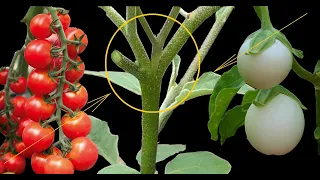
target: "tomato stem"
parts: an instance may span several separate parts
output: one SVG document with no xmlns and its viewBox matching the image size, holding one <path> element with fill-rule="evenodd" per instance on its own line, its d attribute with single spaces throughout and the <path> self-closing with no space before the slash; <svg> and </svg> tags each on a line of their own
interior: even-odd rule
<svg viewBox="0 0 320 180">
<path fill-rule="evenodd" d="M 315 86 L 320 86 L 320 81 L 319 76 L 318 78 L 316 74 L 313 74 L 301 66 L 295 58 L 293 58 L 293 62 L 292 67 L 293 71 L 301 78 L 311 83 Z"/>
<path fill-rule="evenodd" d="M 227 6 L 229 7 L 225 7 L 225 9 L 220 16 L 216 17 L 216 20 L 205 39 L 202 44 L 199 51 L 200 51 L 201 56 L 200 57 L 200 64 L 203 61 L 219 34 L 224 25 L 234 8 L 233 6 Z M 173 103 L 175 99 L 180 93 L 184 85 L 189 82 L 193 80 L 193 77 L 197 71 L 198 67 L 198 54 L 196 54 L 193 60 L 189 66 L 187 70 L 177 86 L 169 92 L 168 92 L 166 97 L 161 106 L 160 109 L 164 109 L 169 107 Z M 171 111 L 162 112 L 160 113 L 159 132 L 160 133 L 166 124 L 168 120 L 171 115 L 173 110 L 169 110 Z"/>
<path fill-rule="evenodd" d="M 62 125 L 61 122 L 61 113 L 62 109 L 67 110 L 70 114 L 74 114 L 72 110 L 63 105 L 62 97 L 63 89 L 65 83 L 68 83 L 66 79 L 65 78 L 66 67 L 69 60 L 69 57 L 67 49 L 67 39 L 64 32 L 63 27 L 58 16 L 56 12 L 56 9 L 52 7 L 46 7 L 46 8 L 51 15 L 52 18 L 55 23 L 55 27 L 58 31 L 59 37 L 60 37 L 62 53 L 63 53 L 63 58 L 61 68 L 62 69 L 61 74 L 62 79 L 61 77 L 61 81 L 60 79 L 56 94 L 57 93 L 59 94 L 57 102 L 56 117 L 57 117 L 56 121 L 59 127 Z M 62 128 L 59 128 L 59 141 L 63 147 L 67 147 L 68 146 L 65 140 L 65 137 L 63 133 Z"/>
<path fill-rule="evenodd" d="M 316 106 L 316 126 L 319 127 L 320 127 L 320 86 L 317 87 L 316 85 L 315 90 Z M 318 146 L 318 155 L 320 155 L 320 138 L 317 142 Z"/>
<path fill-rule="evenodd" d="M 15 52 L 12 60 L 9 67 L 8 77 L 6 81 L 5 88 L 4 86 L 5 95 L 4 99 L 5 103 L 5 112 L 7 120 L 9 125 L 10 131 L 9 131 L 7 136 L 9 137 L 13 137 L 15 132 L 15 128 L 14 124 L 11 120 L 10 111 L 12 107 L 10 100 L 10 93 L 9 95 L 10 87 L 10 78 L 12 78 L 13 70 L 14 66 L 18 56 L 18 55 L 23 51 L 19 50 Z M 11 152 L 12 150 L 12 138 L 9 138 L 9 148 Z M 7 131 L 7 128 L 6 129 Z"/>
<path fill-rule="evenodd" d="M 53 117 L 45 121 L 42 125 L 42 127 L 44 127 L 50 123 L 55 121 L 59 118 L 56 116 Z"/>
<path fill-rule="evenodd" d="M 151 64 L 150 63 L 148 55 L 137 33 L 134 33 L 137 31 L 133 28 L 125 28 L 125 26 L 121 29 L 121 31 L 127 40 L 134 54 L 135 58 L 142 67 L 146 67 Z M 103 9 L 106 13 L 107 17 L 118 27 L 122 26 L 125 22 L 124 18 L 112 7 L 110 6 L 99 6 L 99 8 Z M 127 16 L 132 18 L 134 13 L 133 14 L 134 9 L 128 9 Z M 131 20 L 126 26 L 132 26 L 133 22 Z"/>
<path fill-rule="evenodd" d="M 301 78 L 313 84 L 315 88 L 316 109 L 316 127 L 320 127 L 320 78 L 316 73 L 312 73 L 305 69 L 299 64 L 295 58 L 293 58 L 293 63 L 292 68 L 295 73 Z M 318 155 L 320 155 L 320 140 L 317 141 L 318 145 Z"/>
<path fill-rule="evenodd" d="M 189 33 L 182 27 L 179 27 L 179 28 L 171 39 L 167 44 L 162 53 L 160 58 L 158 72 L 158 77 L 163 77 L 164 74 L 174 58 L 182 48 L 187 41 L 190 37 Z M 192 12 L 192 16 L 184 21 L 183 24 L 189 31 L 191 33 L 193 33 L 204 21 L 210 17 L 217 11 L 222 7 L 219 6 L 200 6 Z"/>
<path fill-rule="evenodd" d="M 264 29 L 269 29 L 273 28 L 273 26 L 270 19 L 269 13 L 268 6 L 254 6 L 254 8 L 258 15 L 260 19 L 261 23 L 261 28 Z"/>
<path fill-rule="evenodd" d="M 139 71 L 139 66 L 131 60 L 125 56 L 120 52 L 118 50 L 114 50 L 111 54 L 111 58 L 114 63 L 119 67 L 129 73 L 133 75 L 139 79 L 141 78 L 141 73 Z"/>
<path fill-rule="evenodd" d="M 159 45 L 162 49 L 168 36 L 171 31 L 173 26 L 175 23 L 175 22 L 167 18 L 160 32 L 157 36 L 157 41 L 158 39 Z M 168 16 L 173 18 L 176 19 L 178 17 L 179 13 L 180 7 L 176 6 L 174 6 L 171 10 Z"/>
<path fill-rule="evenodd" d="M 146 33 L 146 36 L 147 34 L 149 41 L 150 39 L 151 44 L 156 44 L 158 42 L 148 23 L 145 17 L 143 16 L 138 19 L 143 28 Z M 143 14 L 143 13 L 140 7 L 137 7 L 136 12 L 137 10 L 137 15 L 139 15 Z"/>
<path fill-rule="evenodd" d="M 142 113 L 142 145 L 141 150 L 142 154 L 141 163 L 141 174 L 154 174 L 156 170 L 156 158 L 158 137 L 159 113 Z M 159 80 L 157 80 L 155 76 L 150 76 L 147 78 L 140 82 L 141 86 L 142 98 L 142 109 L 146 111 L 156 111 L 159 109 L 160 93 L 160 89 L 161 89 L 160 85 Z"/>
<path fill-rule="evenodd" d="M 152 44 L 152 55 L 151 62 L 136 32 L 136 23 L 128 23 L 126 30 L 121 29 L 121 31 L 125 36 L 133 52 L 138 63 L 134 63 L 126 58 L 117 51 L 114 51 L 112 57 L 113 61 L 121 68 L 126 71 L 128 71 L 129 67 L 134 67 L 137 69 L 132 68 L 132 74 L 139 73 L 140 78 L 138 78 L 140 83 L 142 95 L 142 110 L 155 111 L 159 109 L 160 94 L 161 88 L 161 81 L 165 71 L 182 47 L 187 41 L 190 36 L 183 27 L 180 27 L 174 36 L 169 42 L 164 51 L 162 47 L 174 23 L 168 23 L 172 20 L 167 20 L 157 38 L 158 42 Z M 159 120 L 159 113 L 142 113 L 142 143 L 141 172 L 143 174 L 154 174 L 156 161 Z M 192 34 L 204 21 L 215 13 L 221 7 L 215 6 L 206 6 L 197 8 L 189 19 L 185 20 L 184 25 Z M 114 9 L 108 6 L 100 6 L 100 8 L 104 10 L 109 19 L 118 27 L 122 26 L 125 22 L 121 15 Z M 136 15 L 136 7 L 127 7 L 127 21 Z M 170 13 L 172 17 L 177 17 L 180 8 L 174 7 Z M 151 32 L 147 26 L 146 21 L 141 20 L 146 32 L 151 36 Z"/>
</svg>

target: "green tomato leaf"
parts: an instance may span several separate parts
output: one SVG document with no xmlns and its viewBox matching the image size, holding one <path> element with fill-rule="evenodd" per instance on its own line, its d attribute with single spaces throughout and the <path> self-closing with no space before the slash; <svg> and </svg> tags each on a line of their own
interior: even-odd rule
<svg viewBox="0 0 320 180">
<path fill-rule="evenodd" d="M 170 79 L 168 88 L 167 92 L 169 92 L 171 88 L 175 86 L 176 84 L 176 79 L 178 75 L 181 59 L 179 55 L 176 55 L 173 60 L 171 66 L 172 64 L 172 71 Z"/>
<path fill-rule="evenodd" d="M 227 111 L 224 116 L 219 127 L 220 141 L 221 145 L 223 145 L 226 140 L 231 137 L 235 135 L 237 131 L 237 129 L 244 125 L 245 118 L 247 110 L 255 99 L 259 91 L 260 90 L 255 90 L 253 91 L 251 90 L 246 92 L 242 100 L 242 101 L 241 105 L 236 106 L 233 108 Z"/>
<path fill-rule="evenodd" d="M 220 79 L 220 75 L 212 72 L 205 72 L 207 73 L 203 73 L 199 78 L 195 87 L 190 95 L 185 101 L 198 97 L 211 94 L 214 86 L 219 79 Z M 186 96 L 190 91 L 195 81 L 192 81 L 185 84 L 181 92 L 180 93 L 175 99 L 176 102 L 179 102 L 186 97 Z"/>
<path fill-rule="evenodd" d="M 210 152 L 204 151 L 201 151 L 197 152 L 183 153 L 178 155 L 171 161 L 166 165 L 165 170 L 165 174 L 228 174 L 231 170 L 231 166 L 229 162 L 221 158 Z"/>
<path fill-rule="evenodd" d="M 320 127 L 317 127 L 314 132 L 314 136 L 316 140 L 319 140 L 320 138 Z"/>
<path fill-rule="evenodd" d="M 185 101 L 187 101 L 200 96 L 208 95 L 212 94 L 214 88 L 216 84 L 219 80 L 221 76 L 222 75 L 217 74 L 213 72 L 204 72 L 200 77 L 195 87 L 190 95 Z M 177 103 L 184 99 L 186 96 L 190 91 L 194 83 L 194 81 L 192 81 L 187 83 L 186 83 L 183 88 L 179 95 L 175 98 L 175 102 L 173 104 Z M 255 89 L 246 84 L 244 84 L 239 90 L 237 93 L 240 94 L 244 94 L 249 90 L 253 90 Z"/>
<path fill-rule="evenodd" d="M 274 29 L 264 29 L 266 30 L 262 30 L 254 34 L 250 42 L 250 46 L 248 50 L 245 54 L 248 55 L 258 54 L 262 52 L 270 47 L 274 44 L 276 37 L 276 36 L 272 34 L 275 32 Z"/>
<path fill-rule="evenodd" d="M 249 103 L 252 103 L 255 99 L 257 95 L 259 92 L 259 90 L 253 90 L 255 91 L 250 90 L 252 91 L 247 91 L 242 100 L 242 101 L 241 105 Z"/>
<path fill-rule="evenodd" d="M 293 48 L 291 44 L 284 34 L 281 32 L 277 32 L 277 34 L 275 35 L 277 39 L 283 43 L 294 55 L 301 59 L 303 58 L 303 51 L 295 49 L 296 48 Z"/>
<path fill-rule="evenodd" d="M 119 155 L 118 148 L 118 141 L 119 137 L 117 135 L 113 135 L 110 131 L 110 129 L 107 123 L 107 122 L 101 120 L 93 116 L 89 116 L 92 122 L 92 128 L 90 133 L 87 137 L 93 141 L 97 146 L 98 147 L 99 155 L 103 156 L 110 164 L 122 164 L 124 163 L 120 157 Z"/>
<path fill-rule="evenodd" d="M 166 159 L 171 156 L 180 152 L 185 151 L 186 147 L 185 145 L 175 144 L 177 145 L 162 144 L 158 144 L 157 154 L 156 158 L 156 162 L 160 162 Z M 137 153 L 136 159 L 138 162 L 140 166 L 141 164 L 141 150 Z"/>
<path fill-rule="evenodd" d="M 257 106 L 263 106 L 267 104 L 275 97 L 279 94 L 281 93 L 290 97 L 296 101 L 300 106 L 302 109 L 307 110 L 307 109 L 301 102 L 294 94 L 284 87 L 280 85 L 278 85 L 274 87 L 266 90 L 260 90 L 257 96 L 256 97 L 255 101 L 252 102 Z"/>
<path fill-rule="evenodd" d="M 221 145 L 223 145 L 226 140 L 231 137 L 234 136 L 237 131 L 237 129 L 244 125 L 246 113 L 251 104 L 252 103 L 247 103 L 245 104 L 239 105 L 229 110 L 225 113 L 225 115 L 222 120 L 219 128 L 220 140 Z"/>
<path fill-rule="evenodd" d="M 320 61 L 319 59 L 316 65 L 314 70 L 314 74 L 319 73 L 320 71 Z M 320 77 L 320 74 L 319 75 Z"/>
<path fill-rule="evenodd" d="M 141 173 L 136 170 L 125 165 L 121 164 L 113 164 L 115 165 L 111 165 L 104 168 L 100 170 L 97 174 L 139 174 Z"/>
<path fill-rule="evenodd" d="M 136 77 L 131 74 L 126 72 L 108 71 L 108 78 L 109 78 L 111 82 L 128 90 L 138 95 L 141 95 L 141 90 L 139 81 Z M 106 74 L 105 71 L 92 71 L 86 70 L 83 74 L 90 75 L 105 78 L 106 78 Z"/>
<path fill-rule="evenodd" d="M 218 139 L 218 129 L 222 118 L 229 105 L 230 102 L 240 89 L 241 87 L 245 85 L 245 83 L 239 73 L 236 65 L 235 65 L 228 71 L 224 73 L 216 84 L 212 93 L 210 97 L 209 108 L 209 117 L 208 128 L 211 134 L 211 139 L 217 141 Z"/>
</svg>

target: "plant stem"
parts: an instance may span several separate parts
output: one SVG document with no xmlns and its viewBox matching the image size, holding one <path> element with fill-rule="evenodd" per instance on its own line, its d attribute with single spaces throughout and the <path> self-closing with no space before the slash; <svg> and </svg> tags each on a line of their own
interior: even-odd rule
<svg viewBox="0 0 320 180">
<path fill-rule="evenodd" d="M 141 165 L 141 170 L 140 168 L 142 174 L 154 174 L 156 170 L 155 166 L 156 164 L 157 145 L 158 139 L 159 114 L 155 113 L 142 113 L 142 132 Z M 151 74 L 148 78 L 143 81 L 140 81 L 141 85 L 142 99 L 142 109 L 148 111 L 153 111 L 158 110 L 159 106 L 160 94 L 160 82 L 157 80 L 152 78 Z"/>
<path fill-rule="evenodd" d="M 205 39 L 200 48 L 200 63 L 202 63 L 202 62 L 208 53 L 211 47 L 215 41 L 218 36 L 224 25 L 231 13 L 234 8 L 233 6 L 227 6 L 229 7 L 225 7 L 225 9 L 221 15 L 221 16 L 216 18 L 216 20 Z M 198 54 L 196 54 L 192 62 L 181 80 L 180 79 L 179 85 L 181 88 L 188 82 L 194 79 L 193 78 L 193 77 L 197 71 L 198 67 Z"/>
<path fill-rule="evenodd" d="M 179 11 L 179 12 L 183 17 L 188 19 L 190 14 L 190 13 L 187 12 L 181 8 Z"/>
<path fill-rule="evenodd" d="M 157 40 L 148 23 L 145 17 L 143 17 L 145 16 L 141 17 L 140 16 L 139 21 L 142 26 L 152 45 L 156 44 L 157 42 Z M 140 7 L 137 7 L 137 15 L 139 15 L 143 14 L 143 13 Z"/>
<path fill-rule="evenodd" d="M 125 28 L 126 28 L 126 33 L 127 31 L 128 36 L 135 36 L 137 33 L 137 26 L 136 19 L 133 20 L 129 23 L 127 24 Z M 126 6 L 126 20 L 128 21 L 130 19 L 135 17 L 136 15 L 136 7 L 134 6 Z"/>
<path fill-rule="evenodd" d="M 114 50 L 111 54 L 111 58 L 116 65 L 125 71 L 133 75 L 139 79 L 141 78 L 141 74 L 140 74 L 138 65 L 125 56 L 120 52 L 116 50 Z"/>
<path fill-rule="evenodd" d="M 141 66 L 142 68 L 146 69 L 150 63 L 148 55 L 137 33 L 130 32 L 130 31 L 134 31 L 136 32 L 137 31 L 131 28 L 128 29 L 129 33 L 124 30 L 127 28 L 123 27 L 121 30 L 129 44 L 134 54 L 135 58 Z M 113 8 L 110 6 L 98 6 L 105 11 L 107 16 L 118 28 L 125 23 L 125 21 L 123 17 Z M 133 22 L 132 21 L 128 23 L 128 24 Z"/>
<path fill-rule="evenodd" d="M 166 20 L 162 28 L 157 36 L 157 39 L 159 43 L 162 49 L 168 36 L 175 22 L 170 19 L 166 19 Z M 179 14 L 180 7 L 176 6 L 174 6 L 171 10 L 168 16 L 173 18 L 176 19 Z"/>
<path fill-rule="evenodd" d="M 172 60 L 178 53 L 189 38 L 190 36 L 186 30 L 182 27 L 180 27 L 174 35 L 172 39 L 170 40 L 162 53 L 161 57 L 160 58 L 158 74 L 159 77 L 163 77 L 164 74 L 168 67 L 171 63 Z M 188 29 L 190 33 L 192 33 L 207 19 L 211 16 L 218 10 L 221 8 L 218 6 L 201 6 L 194 10 L 190 16 L 190 18 L 185 20 L 182 24 Z"/>
<path fill-rule="evenodd" d="M 63 106 L 62 96 L 63 88 L 64 85 L 67 80 L 65 78 L 66 66 L 69 58 L 67 50 L 67 41 L 66 37 L 64 33 L 63 27 L 56 13 L 56 10 L 52 7 L 47 7 L 48 12 L 50 13 L 53 19 L 53 21 L 56 21 L 55 24 L 56 25 L 58 30 L 61 43 L 61 47 L 63 50 L 63 58 L 61 68 L 62 69 L 61 75 L 62 77 L 57 89 L 57 93 L 59 94 L 57 102 L 56 114 L 54 115 L 58 118 L 57 119 L 56 121 L 59 127 L 62 125 L 61 122 L 61 109 Z M 64 135 L 62 129 L 63 128 L 59 128 L 59 140 L 64 147 L 66 144 L 64 140 Z"/>
<path fill-rule="evenodd" d="M 315 91 L 316 103 L 316 126 L 319 127 L 320 127 L 320 85 L 319 87 L 315 87 Z M 318 155 L 320 155 L 320 140 L 317 141 L 318 147 Z"/>
<path fill-rule="evenodd" d="M 293 62 L 292 67 L 293 71 L 301 78 L 315 85 L 316 86 L 320 86 L 320 81 L 318 77 L 302 67 L 295 58 L 293 58 Z"/>
<path fill-rule="evenodd" d="M 316 106 L 316 127 L 320 127 L 320 78 L 316 73 L 312 74 L 312 73 L 305 69 L 297 62 L 295 58 L 293 58 L 293 63 L 292 68 L 295 73 L 301 78 L 311 83 L 315 86 L 315 90 Z M 318 153 L 320 156 L 320 140 L 317 141 L 318 145 Z"/>
<path fill-rule="evenodd" d="M 12 76 L 14 65 L 16 61 L 18 56 L 21 52 L 21 50 L 19 50 L 15 52 L 12 60 L 9 67 L 8 75 L 5 86 L 4 85 L 5 98 L 4 96 L 5 111 L 6 117 L 10 128 L 10 132 L 8 132 L 8 136 L 10 137 L 15 135 L 14 131 L 13 130 L 14 125 L 12 121 L 11 122 L 10 111 L 12 107 L 10 100 L 10 93 L 9 95 L 10 87 L 10 77 Z M 11 151 L 13 150 L 12 143 L 12 138 L 9 138 L 9 150 Z"/>
<path fill-rule="evenodd" d="M 315 89 L 316 105 L 316 123 L 317 127 L 320 127 L 320 87 L 316 87 Z"/>
<path fill-rule="evenodd" d="M 261 28 L 264 29 L 268 29 L 273 27 L 270 19 L 269 13 L 268 6 L 258 6 L 259 9 L 260 7 L 261 19 Z"/>
<path fill-rule="evenodd" d="M 233 6 L 227 6 L 219 16 L 216 16 L 216 20 L 205 39 L 200 48 L 200 62 L 201 64 L 209 51 L 215 40 L 218 36 L 220 32 L 231 13 L 234 8 Z M 198 54 L 196 54 L 194 58 L 189 67 L 177 86 L 169 92 L 168 93 L 160 109 L 163 109 L 167 108 L 172 105 L 172 104 L 177 96 L 178 96 L 182 89 L 185 84 L 190 81 L 193 80 L 193 77 L 197 71 L 198 67 Z M 162 112 L 164 113 L 160 113 L 159 128 L 159 133 L 161 132 L 172 113 L 173 112 Z"/>
</svg>

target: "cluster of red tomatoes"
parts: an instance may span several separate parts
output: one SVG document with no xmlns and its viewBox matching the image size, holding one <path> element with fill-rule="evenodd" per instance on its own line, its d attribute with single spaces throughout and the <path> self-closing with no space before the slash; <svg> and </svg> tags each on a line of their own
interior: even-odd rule
<svg viewBox="0 0 320 180">
<path fill-rule="evenodd" d="M 85 66 L 78 55 L 85 50 L 88 40 L 86 34 L 80 29 L 73 27 L 69 27 L 71 19 L 68 13 L 63 13 L 57 10 L 57 15 L 60 21 L 64 31 L 65 37 L 69 43 L 66 44 L 69 60 L 63 68 L 64 56 L 52 56 L 52 49 L 62 47 L 61 39 L 56 28 L 51 28 L 53 23 L 52 17 L 49 13 L 45 13 L 34 16 L 30 23 L 30 33 L 36 38 L 26 45 L 24 52 L 24 57 L 26 61 L 33 69 L 26 78 L 22 76 L 15 77 L 14 73 L 9 76 L 10 90 L 18 95 L 10 99 L 11 107 L 9 108 L 10 118 L 9 122 L 5 112 L 7 104 L 4 100 L 5 95 L 5 91 L 1 91 L 0 96 L 0 109 L 2 112 L 0 119 L 1 133 L 6 136 L 5 142 L 1 145 L 0 153 L 2 156 L 0 160 L 0 174 L 6 172 L 13 172 L 16 174 L 20 174 L 24 172 L 26 164 L 25 158 L 30 158 L 33 171 L 37 174 L 73 174 L 75 170 L 84 171 L 93 167 L 98 158 L 98 150 L 94 142 L 86 137 L 91 131 L 91 121 L 88 115 L 81 110 L 88 101 L 88 93 L 84 86 L 79 84 L 79 80 L 83 77 Z M 50 124 L 52 119 L 60 119 L 56 115 L 58 103 L 57 102 L 58 98 L 62 98 L 62 111 L 68 109 L 73 111 L 65 113 L 61 119 L 63 134 L 67 137 L 65 143 L 60 143 L 61 149 L 54 146 L 55 136 L 54 130 Z M 8 67 L 0 69 L 0 84 L 5 85 L 7 81 L 9 73 Z M 32 94 L 29 98 L 22 95 L 28 88 Z M 62 93 L 57 95 L 60 85 L 64 87 Z M 69 42 L 79 41 L 80 46 Z M 65 72 L 65 76 L 61 76 L 61 72 Z"/>
</svg>

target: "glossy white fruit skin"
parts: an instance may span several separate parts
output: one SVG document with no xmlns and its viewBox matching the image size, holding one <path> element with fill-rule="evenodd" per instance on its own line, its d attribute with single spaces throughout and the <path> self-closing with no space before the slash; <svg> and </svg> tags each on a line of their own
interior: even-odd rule
<svg viewBox="0 0 320 180">
<path fill-rule="evenodd" d="M 292 54 L 287 47 L 278 40 L 276 40 L 274 44 L 270 47 L 259 54 L 255 55 L 245 55 L 244 53 L 249 50 L 249 47 L 251 39 L 244 41 L 238 53 L 237 64 L 239 73 L 247 84 L 257 89 L 268 89 L 273 87 L 281 83 L 288 75 L 292 67 L 293 60 Z"/>
<path fill-rule="evenodd" d="M 266 105 L 262 107 L 256 107 L 253 103 L 249 108 L 246 115 L 245 120 L 245 130 L 248 140 L 253 147 L 258 151 L 266 155 L 284 155 L 288 153 L 294 149 L 300 141 L 303 135 L 305 125 L 305 121 L 303 112 L 301 108 L 297 102 L 291 98 L 282 94 L 280 94 L 274 98 Z"/>
</svg>

